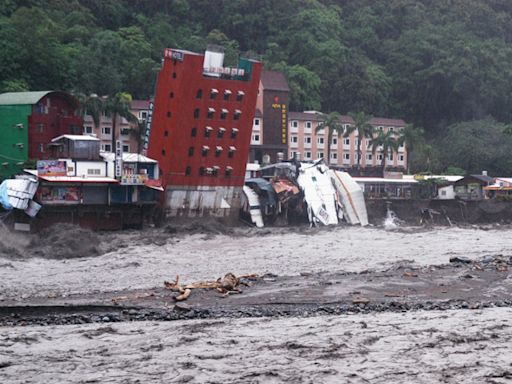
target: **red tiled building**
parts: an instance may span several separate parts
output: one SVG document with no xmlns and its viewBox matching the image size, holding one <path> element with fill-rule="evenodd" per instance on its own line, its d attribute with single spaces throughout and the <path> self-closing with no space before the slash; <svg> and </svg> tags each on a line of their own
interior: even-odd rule
<svg viewBox="0 0 512 384">
<path fill-rule="evenodd" d="M 219 216 L 228 216 L 232 208 L 238 207 L 249 150 L 256 100 L 262 64 L 251 60 L 241 59 L 236 68 L 223 67 L 223 52 L 206 51 L 205 55 L 182 50 L 166 49 L 162 68 L 158 76 L 153 110 L 149 116 L 150 128 L 147 133 L 149 137 L 148 156 L 158 160 L 160 165 L 163 184 L 166 188 L 165 204 L 171 217 L 189 211 L 193 215 L 213 214 Z"/>
</svg>

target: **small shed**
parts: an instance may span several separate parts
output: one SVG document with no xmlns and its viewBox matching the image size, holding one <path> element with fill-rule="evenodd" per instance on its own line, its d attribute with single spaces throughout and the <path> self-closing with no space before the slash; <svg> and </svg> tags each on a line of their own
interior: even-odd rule
<svg viewBox="0 0 512 384">
<path fill-rule="evenodd" d="M 100 153 L 100 139 L 86 135 L 70 135 L 66 134 L 52 139 L 49 145 L 52 149 L 52 153 L 56 158 L 59 157 L 71 158 L 77 160 L 101 160 Z"/>
<path fill-rule="evenodd" d="M 484 173 L 482 174 L 475 174 L 469 175 L 455 182 L 454 186 L 455 190 L 456 197 L 465 200 L 479 200 L 485 198 L 484 188 L 492 184 L 493 178 Z"/>
</svg>

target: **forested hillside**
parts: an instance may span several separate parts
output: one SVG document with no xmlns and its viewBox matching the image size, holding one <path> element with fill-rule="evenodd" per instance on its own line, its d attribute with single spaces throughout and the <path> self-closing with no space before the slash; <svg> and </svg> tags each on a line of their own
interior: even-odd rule
<svg viewBox="0 0 512 384">
<path fill-rule="evenodd" d="M 202 51 L 208 43 L 222 44 L 227 50 L 228 60 L 234 61 L 239 53 L 263 60 L 266 67 L 286 72 L 292 91 L 292 110 L 317 109 L 327 112 L 363 111 L 373 115 L 399 117 L 425 128 L 426 136 L 434 145 L 426 155 L 430 166 L 440 168 L 456 165 L 475 172 L 474 165 L 462 162 L 443 149 L 444 140 L 434 141 L 448 133 L 457 140 L 456 132 L 480 131 L 475 137 L 485 136 L 487 126 L 492 132 L 491 144 L 500 147 L 498 153 L 504 153 L 511 143 L 501 128 L 512 121 L 512 0 L 245 0 L 0 0 L 0 91 L 58 89 L 105 94 L 127 91 L 137 98 L 147 98 L 153 91 L 155 77 L 165 46 Z M 505 154 L 496 172 L 512 171 L 512 164 Z M 466 130 L 457 123 L 480 120 Z M 497 160 L 487 158 L 481 166 L 489 168 Z M 474 139 L 474 145 L 484 145 L 483 141 Z"/>
</svg>

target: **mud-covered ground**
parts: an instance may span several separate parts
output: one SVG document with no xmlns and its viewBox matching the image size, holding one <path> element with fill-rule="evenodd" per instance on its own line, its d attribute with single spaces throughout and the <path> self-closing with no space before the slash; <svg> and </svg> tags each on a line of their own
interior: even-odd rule
<svg viewBox="0 0 512 384">
<path fill-rule="evenodd" d="M 446 382 L 504 383 L 512 381 L 512 228 L 499 226 L 454 228 L 404 228 L 389 232 L 381 228 L 340 227 L 329 229 L 278 229 L 228 228 L 208 225 L 98 234 L 68 227 L 62 232 L 49 229 L 43 237 L 0 233 L 0 317 L 9 318 L 1 324 L 26 324 L 0 327 L 0 383 L 90 382 L 109 383 L 197 382 L 244 383 L 298 382 L 303 383 L 423 383 Z M 227 273 L 263 275 L 241 294 L 224 298 L 214 292 L 194 292 L 186 303 L 173 307 L 172 293 L 162 289 L 163 281 L 180 276 L 182 282 L 217 279 Z M 47 306 L 73 306 L 61 317 L 43 311 L 35 321 L 8 312 L 18 307 L 30 315 L 30 305 Z M 79 314 L 73 314 L 74 306 L 111 304 L 112 308 L 98 310 L 88 307 Z M 121 301 L 113 307 L 112 298 L 121 295 L 138 299 Z M 160 312 L 147 312 L 130 306 L 154 309 L 160 307 Z M 194 320 L 160 321 L 186 318 Z"/>
</svg>

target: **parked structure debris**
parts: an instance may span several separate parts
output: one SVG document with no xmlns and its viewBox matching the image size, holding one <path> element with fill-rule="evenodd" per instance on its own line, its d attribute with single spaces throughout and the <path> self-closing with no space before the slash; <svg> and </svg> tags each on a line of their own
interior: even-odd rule
<svg viewBox="0 0 512 384">
<path fill-rule="evenodd" d="M 245 203 L 242 207 L 242 217 L 251 217 L 251 221 L 260 227 L 277 221 L 287 224 L 299 221 L 307 221 L 312 225 L 336 225 L 344 217 L 347 223 L 353 225 L 360 224 L 364 226 L 368 224 L 368 220 L 363 192 L 361 188 L 348 173 L 330 170 L 325 164 L 322 158 L 313 163 L 297 162 L 283 162 L 274 164 L 261 168 L 262 179 L 246 179 L 244 191 Z"/>
</svg>

